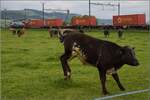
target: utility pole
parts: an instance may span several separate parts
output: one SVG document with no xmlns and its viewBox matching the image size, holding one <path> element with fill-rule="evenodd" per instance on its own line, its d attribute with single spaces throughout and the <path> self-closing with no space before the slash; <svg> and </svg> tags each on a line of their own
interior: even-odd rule
<svg viewBox="0 0 150 100">
<path fill-rule="evenodd" d="M 89 0 L 89 16 L 91 16 L 91 0 Z"/>
<path fill-rule="evenodd" d="M 120 15 L 120 3 L 118 3 L 118 15 Z"/>
<path fill-rule="evenodd" d="M 91 0 L 89 0 L 89 18 L 91 15 Z M 89 20 L 89 31 L 91 28 L 91 23 L 90 25 L 91 22 Z"/>
<path fill-rule="evenodd" d="M 7 26 L 6 24 L 7 16 L 7 11 L 8 10 L 4 9 L 4 13 L 5 25 L 5 30 Z"/>
<path fill-rule="evenodd" d="M 42 7 L 43 17 L 43 24 L 45 27 L 45 20 L 44 11 L 45 7 L 44 9 L 44 3 L 42 3 Z"/>
<path fill-rule="evenodd" d="M 67 11 L 67 15 L 65 19 L 65 23 L 67 21 L 70 11 L 69 10 L 65 10 Z"/>
<path fill-rule="evenodd" d="M 28 9 L 24 9 L 25 19 L 26 21 L 27 17 L 27 11 L 26 10 Z"/>
</svg>

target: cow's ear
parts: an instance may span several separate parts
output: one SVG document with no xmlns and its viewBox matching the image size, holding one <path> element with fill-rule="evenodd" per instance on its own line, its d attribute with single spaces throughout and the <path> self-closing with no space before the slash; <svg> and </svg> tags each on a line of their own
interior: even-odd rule
<svg viewBox="0 0 150 100">
<path fill-rule="evenodd" d="M 122 47 L 124 48 L 131 48 L 127 45 L 125 46 Z"/>
</svg>

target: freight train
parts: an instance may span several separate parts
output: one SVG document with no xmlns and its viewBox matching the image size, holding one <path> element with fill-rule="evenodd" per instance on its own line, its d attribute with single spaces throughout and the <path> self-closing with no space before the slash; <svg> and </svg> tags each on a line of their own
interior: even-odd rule
<svg viewBox="0 0 150 100">
<path fill-rule="evenodd" d="M 23 22 L 26 24 L 24 24 L 26 28 L 35 28 L 50 27 L 61 27 L 65 26 L 70 27 L 87 26 L 95 26 L 97 25 L 97 21 L 95 16 L 89 16 L 91 17 L 87 16 L 76 16 L 71 19 L 71 23 L 69 25 L 65 25 L 65 22 L 61 19 L 44 19 L 46 20 L 38 19 L 33 19 Z"/>
<path fill-rule="evenodd" d="M 23 22 L 26 24 L 24 24 L 26 28 L 40 28 L 53 26 L 58 27 L 63 26 L 64 21 L 61 19 L 44 19 L 46 20 L 38 19 L 30 19 L 30 20 Z"/>
<path fill-rule="evenodd" d="M 24 27 L 29 28 L 41 28 L 46 27 L 44 28 L 53 27 L 65 27 L 69 28 L 70 26 L 70 28 L 75 27 L 97 27 L 95 28 L 103 27 L 103 25 L 97 25 L 97 21 L 95 16 L 88 16 L 84 15 L 86 16 L 76 16 L 72 17 L 71 21 L 70 23 L 66 25 L 64 21 L 63 20 L 58 18 L 56 19 L 44 19 L 46 20 L 38 19 L 31 19 L 24 22 Z M 108 27 L 112 28 L 120 26 L 122 27 L 126 26 L 127 27 L 145 27 L 146 25 L 146 19 L 145 14 L 133 14 L 131 15 L 121 15 L 113 16 L 113 25 L 109 25 Z"/>
</svg>

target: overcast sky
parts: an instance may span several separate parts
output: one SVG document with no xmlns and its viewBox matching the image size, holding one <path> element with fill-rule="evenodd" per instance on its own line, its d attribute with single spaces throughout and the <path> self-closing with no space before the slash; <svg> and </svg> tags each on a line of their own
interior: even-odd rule
<svg viewBox="0 0 150 100">
<path fill-rule="evenodd" d="M 38 1 L 34 0 L 30 1 L 31 0 L 24 0 L 20 1 L 16 0 L 5 0 L 1 1 L 1 7 L 2 9 L 17 10 L 27 8 L 32 9 L 36 9 L 41 10 L 42 8 L 42 3 L 45 3 L 45 7 L 46 9 L 50 8 L 55 9 L 69 9 L 71 13 L 75 13 L 85 15 L 85 14 L 88 15 L 88 0 L 87 1 L 85 0 L 78 0 L 68 1 L 70 0 L 64 1 L 56 1 L 36 0 Z M 118 4 L 118 2 L 120 2 L 121 8 L 121 14 L 130 14 L 145 13 L 147 21 L 150 19 L 149 16 L 149 11 L 150 1 L 148 0 L 119 0 L 121 1 L 113 0 L 96 0 L 98 1 L 91 0 L 91 2 L 93 2 L 98 3 L 96 2 L 107 4 L 107 3 Z M 108 19 L 112 19 L 113 14 L 114 15 L 117 15 L 117 7 L 108 7 L 104 6 L 104 8 L 101 6 L 91 5 L 91 14 L 97 17 L 97 18 Z"/>
</svg>

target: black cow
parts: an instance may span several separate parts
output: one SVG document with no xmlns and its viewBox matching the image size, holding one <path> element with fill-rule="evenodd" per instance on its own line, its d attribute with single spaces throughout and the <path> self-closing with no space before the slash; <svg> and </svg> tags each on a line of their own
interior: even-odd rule
<svg viewBox="0 0 150 100">
<path fill-rule="evenodd" d="M 105 38 L 109 37 L 110 33 L 109 31 L 109 27 L 104 27 L 104 34 Z"/>
<path fill-rule="evenodd" d="M 117 72 L 117 70 L 123 66 L 125 64 L 135 66 L 139 65 L 139 63 L 135 56 L 135 54 L 134 49 L 127 46 L 122 47 L 116 44 L 111 42 L 98 39 L 92 37 L 78 32 L 73 33 L 73 32 L 64 37 L 63 40 L 64 47 L 65 51 L 63 55 L 60 58 L 63 69 L 64 75 L 64 79 L 70 79 L 71 75 L 71 70 L 68 64 L 68 60 L 73 58 L 75 57 L 79 57 L 79 58 L 84 64 L 87 63 L 94 66 L 98 69 L 101 82 L 102 86 L 102 90 L 103 94 L 108 94 L 107 90 L 105 86 L 106 76 L 106 74 L 111 74 L 121 90 L 125 90 L 121 83 L 120 84 L 119 78 Z"/>
<path fill-rule="evenodd" d="M 121 38 L 123 37 L 123 30 L 124 29 L 120 28 L 118 30 L 118 37 Z"/>
</svg>

